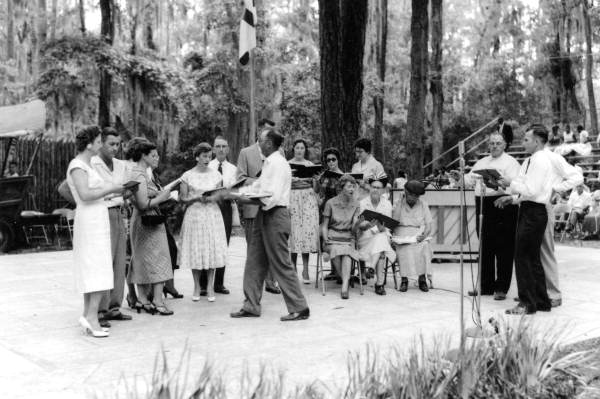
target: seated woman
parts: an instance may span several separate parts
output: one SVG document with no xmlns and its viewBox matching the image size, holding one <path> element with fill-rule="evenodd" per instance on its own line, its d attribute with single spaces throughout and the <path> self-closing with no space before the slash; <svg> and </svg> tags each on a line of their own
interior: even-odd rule
<svg viewBox="0 0 600 399">
<path fill-rule="evenodd" d="M 426 192 L 423 183 L 415 180 L 411 180 L 405 184 L 405 194 L 396 205 L 391 216 L 401 224 L 396 228 L 392 240 L 396 245 L 396 251 L 401 278 L 400 292 L 406 292 L 408 287 L 408 273 L 418 275 L 419 289 L 425 292 L 429 291 L 426 279 L 426 274 L 433 255 L 430 243 L 426 239 L 432 231 L 432 217 L 427 203 L 418 198 Z"/>
<path fill-rule="evenodd" d="M 599 231 L 600 213 L 600 190 L 596 190 L 592 195 L 593 203 L 589 212 L 584 218 L 582 226 L 582 230 L 585 236 L 588 237 L 598 235 Z"/>
<path fill-rule="evenodd" d="M 342 284 L 341 299 L 349 299 L 349 282 L 352 263 L 352 259 L 358 261 L 359 257 L 355 248 L 354 227 L 357 223 L 360 211 L 358 202 L 354 198 L 355 191 L 357 187 L 356 179 L 349 175 L 343 175 L 339 181 L 340 193 L 325 204 L 323 215 L 322 231 L 321 232 L 324 242 L 324 258 L 329 257 L 338 274 L 342 277 Z"/>
<path fill-rule="evenodd" d="M 386 257 L 391 262 L 395 262 L 396 254 L 390 244 L 391 233 L 379 222 L 374 222 L 364 221 L 361 216 L 361 221 L 359 227 L 362 232 L 358 238 L 359 257 L 365 262 L 368 267 L 374 267 L 376 272 L 375 293 L 379 295 L 387 295 L 383 286 Z M 359 202 L 360 213 L 366 210 L 373 211 L 384 215 L 390 217 L 392 216 L 392 204 L 382 196 L 384 185 L 381 180 L 373 180 L 370 184 L 370 195 Z"/>
</svg>

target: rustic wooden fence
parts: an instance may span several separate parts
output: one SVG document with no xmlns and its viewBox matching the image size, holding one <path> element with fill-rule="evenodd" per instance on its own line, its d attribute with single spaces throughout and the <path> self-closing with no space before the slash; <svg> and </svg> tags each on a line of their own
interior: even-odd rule
<svg viewBox="0 0 600 399">
<path fill-rule="evenodd" d="M 62 200 L 57 192 L 57 187 L 65 178 L 68 165 L 76 153 L 74 141 L 43 139 L 41 143 L 29 174 L 34 176 L 34 183 L 24 209 L 38 210 L 44 212 L 51 212 L 55 209 L 66 206 L 66 202 Z M 39 139 L 32 137 L 23 137 L 16 141 L 10 158 L 18 163 L 19 174 L 24 174 L 28 167 Z M 4 154 L 8 140 L 1 140 L 0 145 L 0 154 Z"/>
</svg>

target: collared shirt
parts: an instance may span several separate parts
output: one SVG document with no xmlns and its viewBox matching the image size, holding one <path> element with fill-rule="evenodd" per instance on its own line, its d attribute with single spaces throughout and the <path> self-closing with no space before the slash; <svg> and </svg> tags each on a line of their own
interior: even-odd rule
<svg viewBox="0 0 600 399">
<path fill-rule="evenodd" d="M 568 204 L 571 208 L 571 209 L 581 211 L 587 207 L 591 207 L 593 203 L 592 196 L 590 192 L 584 190 L 580 195 L 577 190 L 573 190 L 569 197 Z"/>
<path fill-rule="evenodd" d="M 290 197 L 292 176 L 289 164 L 282 154 L 278 151 L 273 151 L 264 161 L 260 177 L 251 185 L 240 188 L 239 192 L 244 193 L 272 193 L 272 196 L 260 200 L 264 205 L 261 209 L 268 210 L 276 206 L 283 206 L 288 207 L 290 204 Z"/>
<path fill-rule="evenodd" d="M 467 187 L 471 187 L 475 186 L 475 195 L 480 197 L 481 189 L 482 179 L 476 179 L 474 171 L 486 169 L 496 169 L 502 176 L 513 180 L 519 174 L 520 165 L 516 159 L 510 155 L 503 152 L 499 157 L 495 158 L 489 155 L 477 161 L 473 167 L 472 171 L 465 176 L 465 184 Z M 484 185 L 485 189 L 484 196 L 494 196 L 501 195 L 505 192 L 500 187 L 499 190 L 495 190 Z"/>
<path fill-rule="evenodd" d="M 356 162 L 351 169 L 351 173 L 356 174 L 363 174 L 363 179 L 365 180 L 369 178 L 376 178 L 381 177 L 386 175 L 385 171 L 382 164 L 378 161 L 370 154 L 367 159 L 364 163 L 360 161 Z"/>
<path fill-rule="evenodd" d="M 222 161 L 222 169 L 223 187 L 229 187 L 236 182 L 237 168 L 236 166 L 226 160 Z M 208 167 L 218 172 L 219 165 L 219 161 L 215 158 L 209 162 Z"/>
<path fill-rule="evenodd" d="M 519 199 L 521 202 L 525 201 L 529 201 L 545 205 L 549 203 L 553 189 L 552 184 L 554 180 L 553 174 L 549 172 L 554 168 L 547 151 L 543 150 L 538 150 L 525 160 L 521 166 L 518 175 L 511 183 L 509 187 L 512 193 L 520 195 Z"/>
<path fill-rule="evenodd" d="M 549 157 L 551 164 L 551 186 L 553 191 L 562 192 L 572 189 L 583 183 L 584 179 L 582 171 L 579 166 L 574 166 L 568 163 L 563 156 L 554 152 L 550 148 L 545 148 L 544 153 Z"/>
<path fill-rule="evenodd" d="M 371 200 L 370 196 L 361 200 L 359 204 L 360 208 L 360 214 L 365 210 L 373 211 L 384 215 L 390 217 L 392 216 L 392 204 L 385 198 L 381 197 L 377 206 L 374 206 Z"/>
<path fill-rule="evenodd" d="M 101 158 L 96 155 L 91 158 L 90 163 L 96 172 L 101 176 L 104 181 L 120 185 L 125 184 L 130 172 L 130 168 L 126 162 L 115 158 L 113 158 L 113 170 L 111 171 Z M 121 206 L 124 202 L 123 197 L 119 196 L 110 195 L 105 197 L 105 203 L 107 207 Z"/>
</svg>

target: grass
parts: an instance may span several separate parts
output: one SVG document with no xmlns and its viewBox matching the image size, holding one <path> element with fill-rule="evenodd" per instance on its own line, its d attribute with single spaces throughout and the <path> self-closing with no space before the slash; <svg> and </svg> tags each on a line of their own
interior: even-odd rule
<svg viewBox="0 0 600 399">
<path fill-rule="evenodd" d="M 334 388 L 318 382 L 287 388 L 284 374 L 262 364 L 254 373 L 248 369 L 240 375 L 238 387 L 233 386 L 211 362 L 206 362 L 198 373 L 190 374 L 189 350 L 185 349 L 177 367 L 170 369 L 164 352 L 157 356 L 152 379 L 140 387 L 136 380 L 129 386 L 123 378 L 119 393 L 109 396 L 118 398 L 177 399 L 183 398 L 206 399 L 236 398 L 249 399 L 263 399 L 300 398 L 305 399 L 338 398 L 352 399 L 367 398 L 387 399 L 454 398 L 505 398 L 526 399 L 580 398 L 584 399 L 600 397 L 600 339 L 587 341 L 564 347 L 558 345 L 569 327 L 555 328 L 550 331 L 543 331 L 523 318 L 515 325 L 509 325 L 505 320 L 500 323 L 499 333 L 489 338 L 467 341 L 463 356 L 450 346 L 451 339 L 439 337 L 428 344 L 422 336 L 417 337 L 405 350 L 397 346 L 385 351 L 388 355 L 384 358 L 380 349 L 368 345 L 363 351 L 349 354 L 347 365 L 347 377 L 343 387 Z"/>
</svg>

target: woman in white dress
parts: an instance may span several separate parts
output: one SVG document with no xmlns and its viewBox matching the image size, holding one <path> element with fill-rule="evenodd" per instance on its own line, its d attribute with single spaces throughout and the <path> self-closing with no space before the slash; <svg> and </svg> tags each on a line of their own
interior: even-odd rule
<svg viewBox="0 0 600 399">
<path fill-rule="evenodd" d="M 184 173 L 181 178 L 180 200 L 188 205 L 185 213 L 181 230 L 182 239 L 180 255 L 180 265 L 193 271 L 194 286 L 193 301 L 200 300 L 201 287 L 200 282 L 200 270 L 208 270 L 207 294 L 209 303 L 215 301 L 214 285 L 215 269 L 226 266 L 227 256 L 227 242 L 224 224 L 216 195 L 204 196 L 203 193 L 222 186 L 222 176 L 219 172 L 207 167 L 211 159 L 212 149 L 209 143 L 200 143 L 194 150 L 194 156 L 198 165 Z"/>
<path fill-rule="evenodd" d="M 76 204 L 74 223 L 73 251 L 75 283 L 77 289 L 84 297 L 84 313 L 78 320 L 85 332 L 95 337 L 105 337 L 109 335 L 108 330 L 100 327 L 98 319 L 98 308 L 104 292 L 113 288 L 113 277 L 109 219 L 108 210 L 103 199 L 108 194 L 124 192 L 122 186 L 105 182 L 90 164 L 91 157 L 96 154 L 102 145 L 101 140 L 101 130 L 96 126 L 90 126 L 81 130 L 76 137 L 76 146 L 79 154 L 69 163 L 66 180 Z"/>
</svg>

